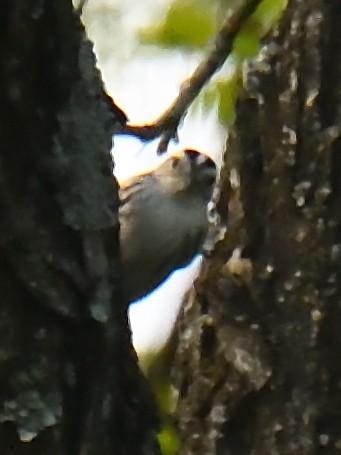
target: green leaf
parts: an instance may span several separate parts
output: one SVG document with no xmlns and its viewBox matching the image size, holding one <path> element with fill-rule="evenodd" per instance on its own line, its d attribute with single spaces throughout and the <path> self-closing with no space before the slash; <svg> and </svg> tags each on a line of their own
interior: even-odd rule
<svg viewBox="0 0 341 455">
<path fill-rule="evenodd" d="M 259 51 L 260 47 L 260 41 L 258 35 L 251 26 L 247 27 L 245 25 L 236 38 L 234 42 L 234 48 L 233 46 L 234 51 L 240 59 L 251 58 L 256 56 Z"/>
<path fill-rule="evenodd" d="M 263 0 L 255 12 L 245 23 L 239 33 L 234 42 L 234 52 L 238 58 L 242 59 L 255 57 L 259 51 L 260 47 L 260 40 L 263 38 L 265 34 L 269 32 L 279 19 L 287 4 L 287 0 Z"/>
<path fill-rule="evenodd" d="M 257 9 L 253 17 L 254 19 L 258 20 L 261 25 L 259 32 L 260 32 L 260 38 L 270 31 L 271 28 L 277 23 L 286 7 L 289 0 L 264 0 Z"/>
<path fill-rule="evenodd" d="M 241 80 L 240 76 L 240 72 L 236 66 L 233 72 L 227 77 L 217 79 L 211 82 L 204 91 L 200 100 L 208 111 L 216 105 L 218 105 L 218 116 L 219 120 L 222 125 L 230 124 L 233 122 L 235 114 L 235 103 L 240 91 Z"/>
<path fill-rule="evenodd" d="M 161 23 L 142 29 L 138 33 L 138 37 L 142 44 L 151 44 L 165 47 L 198 48 L 205 47 L 215 31 L 215 20 L 214 11 L 211 3 L 206 0 L 175 0 L 170 6 L 164 19 Z"/>
<path fill-rule="evenodd" d="M 180 444 L 179 443 L 179 439 L 174 429 L 174 428 L 169 425 L 165 426 L 164 426 L 157 436 L 160 446 L 162 455 L 173 455 L 177 453 L 179 449 Z"/>
</svg>

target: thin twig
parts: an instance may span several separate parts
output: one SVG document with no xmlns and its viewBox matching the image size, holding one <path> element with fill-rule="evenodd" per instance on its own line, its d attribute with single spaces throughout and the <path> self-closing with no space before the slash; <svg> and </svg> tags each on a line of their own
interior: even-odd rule
<svg viewBox="0 0 341 455">
<path fill-rule="evenodd" d="M 159 154 L 167 149 L 169 141 L 175 136 L 180 122 L 186 113 L 189 107 L 204 86 L 218 69 L 219 70 L 231 52 L 234 39 L 245 22 L 245 21 L 255 10 L 261 2 L 261 0 L 246 0 L 243 6 L 235 10 L 229 10 L 222 26 L 215 38 L 212 49 L 208 53 L 206 57 L 198 66 L 192 75 L 182 83 L 177 97 L 171 105 L 161 116 L 158 120 L 151 124 L 139 125 L 125 125 L 119 132 L 119 134 L 133 135 L 143 140 L 150 140 L 161 136 L 159 148 Z"/>
</svg>

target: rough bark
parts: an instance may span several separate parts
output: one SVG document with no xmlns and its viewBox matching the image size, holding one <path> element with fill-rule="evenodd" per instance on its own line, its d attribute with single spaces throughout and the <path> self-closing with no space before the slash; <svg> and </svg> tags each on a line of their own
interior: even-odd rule
<svg viewBox="0 0 341 455">
<path fill-rule="evenodd" d="M 120 294 L 118 253 L 117 186 L 113 178 L 110 154 L 111 139 L 115 126 L 125 118 L 104 92 L 90 44 L 86 39 L 70 0 L 6 0 L 1 4 L 0 27 L 0 365 L 0 454 L 117 454 L 159 453 L 154 441 L 155 423 L 150 397 L 137 367 L 135 355 L 131 346 L 126 314 L 126 305 Z"/>
<path fill-rule="evenodd" d="M 288 455 L 337 454 L 341 449 L 340 389 L 341 365 L 340 361 L 341 289 L 340 263 L 341 239 L 341 157 L 340 153 L 341 63 L 341 7 L 338 0 L 291 0 L 278 28 L 267 40 L 259 58 L 246 68 L 244 94 L 238 105 L 235 126 L 229 139 L 222 193 L 231 193 L 230 216 L 232 225 L 225 241 L 218 243 L 214 257 L 206 265 L 205 276 L 196 284 L 196 293 L 191 295 L 184 308 L 179 324 L 178 345 L 173 372 L 174 384 L 179 392 L 177 419 L 183 454 L 284 454 Z M 226 266 L 231 250 L 231 243 L 242 248 L 242 260 L 235 259 Z M 240 177 L 240 186 L 227 180 L 231 172 Z"/>
</svg>

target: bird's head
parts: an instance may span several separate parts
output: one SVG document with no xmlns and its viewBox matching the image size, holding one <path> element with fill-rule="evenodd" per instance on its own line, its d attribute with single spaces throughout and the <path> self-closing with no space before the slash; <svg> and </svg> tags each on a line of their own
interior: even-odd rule
<svg viewBox="0 0 341 455">
<path fill-rule="evenodd" d="M 195 150 L 190 149 L 186 149 L 174 153 L 161 164 L 155 171 L 155 175 L 159 178 L 161 183 L 169 190 L 180 195 L 185 192 L 189 192 L 200 195 L 208 203 L 212 195 L 217 173 L 216 166 L 212 159 L 205 155 Z"/>
</svg>

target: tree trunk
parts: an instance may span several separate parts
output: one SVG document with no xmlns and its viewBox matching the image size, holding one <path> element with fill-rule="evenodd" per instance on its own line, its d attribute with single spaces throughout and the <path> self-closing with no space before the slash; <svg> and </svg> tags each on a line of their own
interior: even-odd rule
<svg viewBox="0 0 341 455">
<path fill-rule="evenodd" d="M 154 441 L 155 428 L 154 411 L 144 380 L 138 371 L 135 354 L 131 346 L 125 303 L 120 295 L 118 251 L 117 186 L 112 176 L 110 149 L 115 126 L 125 117 L 104 92 L 90 44 L 85 38 L 77 16 L 73 14 L 71 0 L 5 0 L 1 6 L 0 29 L 0 301 L 0 454 L 69 455 L 159 453 Z"/>
<path fill-rule="evenodd" d="M 235 126 L 227 144 L 226 166 L 222 184 L 223 194 L 230 193 L 230 224 L 225 241 L 217 243 L 215 255 L 206 265 L 204 277 L 200 279 L 185 306 L 179 322 L 178 344 L 173 372 L 174 384 L 179 393 L 178 408 L 178 427 L 182 443 L 181 454 L 190 454 L 283 454 L 287 455 L 336 454 L 341 452 L 341 365 L 340 361 L 341 293 L 340 259 L 341 251 L 341 156 L 340 152 L 341 64 L 341 6 L 339 0 L 291 0 L 277 30 L 267 39 L 260 56 L 245 69 L 245 89 L 237 109 Z M 242 248 L 242 259 L 235 257 L 226 266 L 231 250 L 230 243 Z"/>
</svg>

